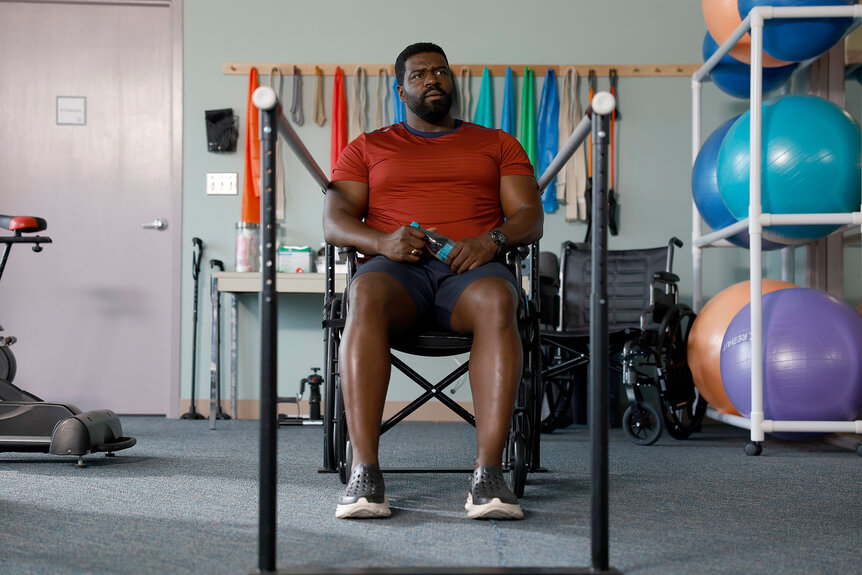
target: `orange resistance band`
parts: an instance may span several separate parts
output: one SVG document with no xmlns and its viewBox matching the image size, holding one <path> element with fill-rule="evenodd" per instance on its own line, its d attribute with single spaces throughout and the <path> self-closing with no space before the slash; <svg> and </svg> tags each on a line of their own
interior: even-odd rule
<svg viewBox="0 0 862 575">
<path fill-rule="evenodd" d="M 258 70 L 252 66 L 250 73 L 248 94 L 244 180 L 241 213 L 241 222 L 260 223 L 260 163 L 259 113 L 252 101 L 252 96 L 258 85 Z"/>
</svg>

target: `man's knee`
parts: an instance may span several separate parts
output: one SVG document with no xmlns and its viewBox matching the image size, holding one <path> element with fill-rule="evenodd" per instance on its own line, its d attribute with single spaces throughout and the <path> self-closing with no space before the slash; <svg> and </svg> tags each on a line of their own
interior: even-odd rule
<svg viewBox="0 0 862 575">
<path fill-rule="evenodd" d="M 408 292 L 397 280 L 385 274 L 376 272 L 359 275 L 351 284 L 349 298 L 349 320 L 360 321 L 370 321 L 382 326 L 394 326 L 416 315 L 416 308 Z"/>
<path fill-rule="evenodd" d="M 518 295 L 511 283 L 501 278 L 488 277 L 478 280 L 465 289 L 455 306 L 453 314 L 453 324 L 469 322 L 474 330 L 486 326 L 496 330 L 517 326 Z"/>
</svg>

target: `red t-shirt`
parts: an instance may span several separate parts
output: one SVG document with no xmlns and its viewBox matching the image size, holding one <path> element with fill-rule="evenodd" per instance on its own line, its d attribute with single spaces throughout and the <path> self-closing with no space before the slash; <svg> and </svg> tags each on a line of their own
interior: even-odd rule
<svg viewBox="0 0 862 575">
<path fill-rule="evenodd" d="M 485 233 L 504 222 L 500 198 L 500 177 L 510 175 L 534 175 L 534 169 L 519 142 L 506 132 L 461 121 L 453 131 L 440 134 L 419 132 L 400 123 L 373 132 L 361 134 L 344 149 L 332 172 L 332 181 L 348 180 L 365 183 L 369 186 L 368 209 L 365 220 L 370 227 L 388 233 L 414 221 L 424 228 L 436 227 L 438 232 L 456 241 Z"/>
</svg>

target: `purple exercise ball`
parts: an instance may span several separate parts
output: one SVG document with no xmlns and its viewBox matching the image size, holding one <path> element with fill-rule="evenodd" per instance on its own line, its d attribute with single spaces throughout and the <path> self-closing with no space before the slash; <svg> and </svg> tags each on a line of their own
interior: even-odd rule
<svg viewBox="0 0 862 575">
<path fill-rule="evenodd" d="M 764 384 L 763 389 L 765 418 L 770 420 L 853 421 L 862 411 L 862 316 L 851 306 L 837 298 L 821 291 L 805 288 L 789 288 L 762 295 Z M 721 352 L 720 371 L 727 395 L 738 411 L 749 418 L 751 409 L 750 374 L 751 356 L 750 307 L 749 303 L 737 313 L 725 333 Z M 813 434 L 793 433 L 778 433 L 782 437 L 801 439 L 810 438 Z"/>
</svg>

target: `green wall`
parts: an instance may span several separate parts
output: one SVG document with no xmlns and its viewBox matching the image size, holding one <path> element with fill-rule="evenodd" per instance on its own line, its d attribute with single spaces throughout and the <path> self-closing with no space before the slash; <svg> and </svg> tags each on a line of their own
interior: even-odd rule
<svg viewBox="0 0 862 575">
<path fill-rule="evenodd" d="M 221 73 L 224 62 L 337 63 L 389 64 L 406 44 L 431 40 L 444 47 L 451 63 L 580 65 L 695 64 L 701 61 L 700 48 L 705 31 L 699 3 L 692 0 L 493 0 L 418 2 L 411 0 L 329 0 L 325 2 L 265 0 L 184 0 L 183 230 L 184 264 L 182 397 L 190 396 L 192 283 L 191 278 L 191 237 L 201 237 L 206 245 L 201 283 L 199 350 L 198 398 L 208 395 L 210 320 L 208 259 L 221 259 L 229 270 L 233 269 L 234 225 L 240 214 L 240 196 L 206 196 L 206 172 L 236 172 L 242 180 L 248 77 Z M 672 234 L 687 243 L 676 259 L 683 299 L 691 300 L 691 204 L 689 186 L 691 158 L 691 78 L 622 78 L 617 83 L 621 116 L 618 126 L 617 190 L 620 207 L 620 236 L 610 238 L 610 249 L 663 245 Z M 322 296 L 303 295 L 280 298 L 279 395 L 294 394 L 310 367 L 322 367 L 322 333 L 320 327 Z M 286 237 L 290 243 L 320 246 L 323 196 L 292 155 L 286 153 Z M 257 398 L 259 352 L 256 296 L 240 297 L 241 338 L 239 360 L 240 398 Z M 747 277 L 747 252 L 737 249 L 709 250 L 705 257 L 704 297 Z M 216 155 L 206 151 L 204 110 L 231 107 L 240 117 L 240 152 Z M 305 76 L 303 95 L 306 123 L 296 130 L 326 173 L 329 169 L 330 123 L 321 128 L 312 122 L 314 80 Z M 704 137 L 725 119 L 745 110 L 746 104 L 723 95 L 713 85 L 703 87 Z M 542 249 L 556 251 L 564 240 L 583 240 L 585 225 L 565 222 L 562 210 L 547 216 Z M 414 388 L 395 376 L 389 399 L 412 399 Z M 376 78 L 368 78 L 368 116 L 373 121 Z M 781 272 L 776 254 L 767 255 L 767 273 L 776 278 Z M 498 122 L 502 97 L 502 78 L 495 80 Z M 327 116 L 331 116 L 331 76 L 325 86 Z M 292 92 L 291 77 L 285 78 L 282 97 L 288 100 Z M 540 95 L 544 70 L 537 69 L 536 99 Z M 858 85 L 847 90 L 858 111 Z M 474 77 L 472 91 L 474 104 L 478 97 L 480 78 Z M 585 78 L 581 83 L 581 102 L 587 102 Z M 847 257 L 858 268 L 858 248 Z M 454 397 L 469 399 L 466 385 Z M 226 370 L 228 353 L 226 341 L 222 350 Z M 230 300 L 223 296 L 223 310 Z"/>
</svg>

